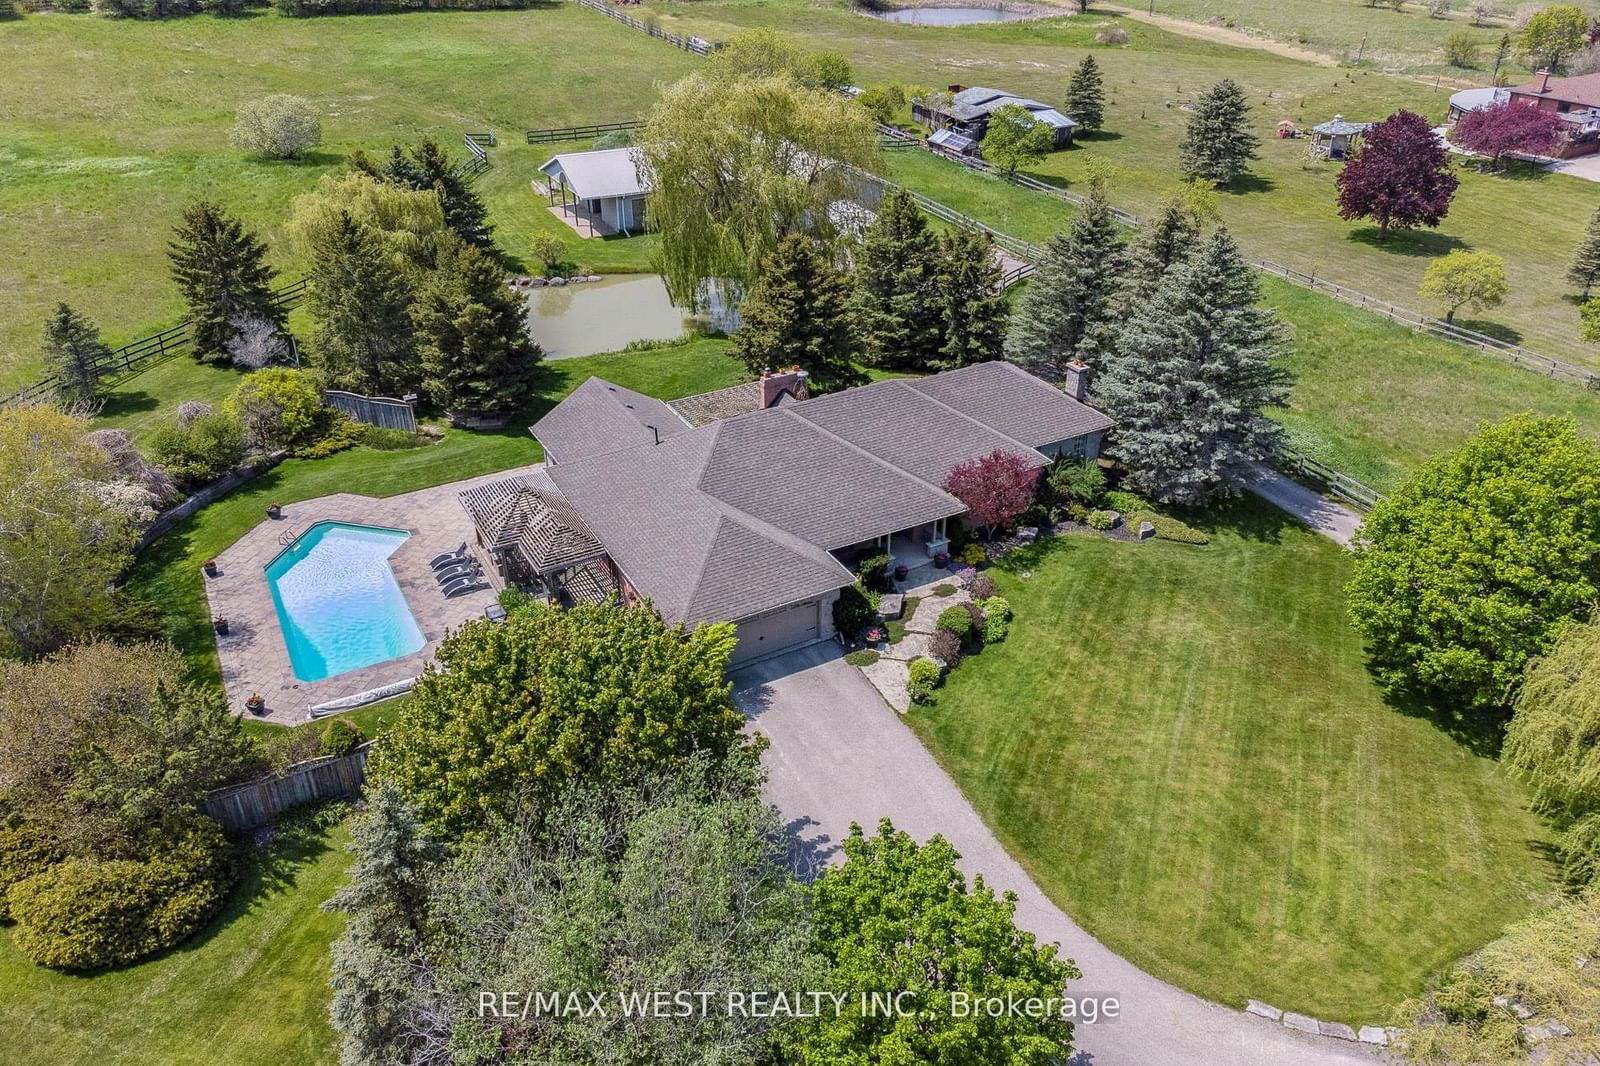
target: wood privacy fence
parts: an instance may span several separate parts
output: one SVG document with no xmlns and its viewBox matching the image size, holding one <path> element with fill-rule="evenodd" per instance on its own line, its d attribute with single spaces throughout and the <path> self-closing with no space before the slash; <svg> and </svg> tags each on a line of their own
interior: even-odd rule
<svg viewBox="0 0 1600 1066">
<path fill-rule="evenodd" d="M 415 434 L 417 426 L 414 407 L 408 401 L 386 397 L 370 397 L 340 390 L 329 390 L 324 393 L 324 402 L 356 420 L 380 428 L 403 430 Z"/>
<path fill-rule="evenodd" d="M 648 35 L 671 44 L 681 49 L 703 57 L 720 50 L 721 46 L 697 37 L 685 37 L 664 32 L 653 22 L 648 22 L 625 13 L 612 4 L 597 0 L 572 0 L 577 4 L 605 15 Z"/>
<path fill-rule="evenodd" d="M 610 132 L 628 131 L 640 128 L 643 124 L 641 120 L 635 119 L 615 122 L 529 130 L 526 134 L 528 144 L 555 143 L 597 137 Z"/>
<path fill-rule="evenodd" d="M 282 812 L 297 805 L 321 799 L 354 797 L 360 793 L 371 742 L 366 742 L 347 755 L 318 758 L 293 765 L 280 775 L 212 792 L 202 803 L 202 810 L 230 832 L 244 832 L 270 823 Z"/>
<path fill-rule="evenodd" d="M 112 351 L 95 365 L 97 380 L 133 370 L 175 354 L 190 351 L 193 341 L 191 321 L 186 320 L 166 330 L 130 343 Z M 58 376 L 50 375 L 5 397 L 0 397 L 0 408 L 54 396 L 57 386 Z M 272 296 L 274 304 L 285 311 L 297 304 L 307 291 L 307 279 L 301 279 L 274 290 Z"/>
</svg>

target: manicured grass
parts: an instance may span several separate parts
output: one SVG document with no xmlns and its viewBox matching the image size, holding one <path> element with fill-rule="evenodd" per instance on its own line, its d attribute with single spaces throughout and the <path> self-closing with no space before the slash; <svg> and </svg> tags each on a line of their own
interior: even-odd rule
<svg viewBox="0 0 1600 1066">
<path fill-rule="evenodd" d="M 636 117 L 654 96 L 654 85 L 692 69 L 698 60 L 571 4 L 526 10 L 288 19 L 263 10 L 243 19 L 192 18 L 147 22 L 80 16 L 39 16 L 7 24 L 0 40 L 0 270 L 0 393 L 35 377 L 41 324 L 56 301 L 66 300 L 95 319 L 113 344 L 157 331 L 181 318 L 181 304 L 167 274 L 165 246 L 181 210 L 198 197 L 215 198 L 262 231 L 285 278 L 304 272 L 282 235 L 289 203 L 356 147 L 384 153 L 392 143 L 432 135 L 460 158 L 462 132 L 496 130 L 502 143 L 478 183 L 498 227 L 497 240 L 514 259 L 523 256 L 534 228 L 572 236 L 527 185 L 537 164 L 561 146 L 528 146 L 524 130 Z M 324 145 L 304 161 L 288 163 L 251 158 L 229 146 L 227 135 L 238 103 L 280 91 L 308 97 L 323 114 Z M 648 258 L 649 241 L 574 241 L 572 259 L 593 270 L 639 269 Z"/>
<path fill-rule="evenodd" d="M 930 708 L 914 709 L 909 720 L 1002 840 L 1052 898 L 1095 935 L 1145 969 L 1207 998 L 1240 1007 L 1248 997 L 1350 1023 L 1381 1023 L 1394 999 L 1420 989 L 1429 973 L 1493 938 L 1553 892 L 1547 832 L 1496 764 L 1494 729 L 1441 721 L 1385 703 L 1364 669 L 1360 642 L 1345 620 L 1341 588 L 1350 568 L 1347 553 L 1259 501 L 1242 503 L 1197 521 L 1213 537 L 1210 546 L 1117 542 L 1082 534 L 1058 538 L 1032 557 L 1013 556 L 995 574 L 1017 617 L 1008 640 L 961 664 Z"/>
<path fill-rule="evenodd" d="M 331 1063 L 337 1059 L 337 1042 L 328 1020 L 330 947 L 344 920 L 320 909 L 342 880 L 349 859 L 343 849 L 347 837 L 333 809 L 297 829 L 282 832 L 248 867 L 223 914 L 194 939 L 151 961 L 89 977 L 65 975 L 33 966 L 13 947 L 9 933 L 0 933 L 0 1021 L 6 1033 L 4 1061 L 21 1066 L 147 1066 L 152 1063 L 245 1066 L 281 1066 L 285 1063 Z"/>
<path fill-rule="evenodd" d="M 1429 259 L 1455 248 L 1483 249 L 1505 257 L 1511 290 L 1505 305 L 1466 323 L 1572 361 L 1600 366 L 1600 350 L 1578 340 L 1578 318 L 1562 277 L 1589 217 L 1600 204 L 1600 184 L 1532 169 L 1495 177 L 1460 167 L 1461 188 L 1441 228 L 1377 241 L 1373 228 L 1338 219 L 1333 184 L 1339 164 L 1308 161 L 1308 140 L 1276 140 L 1272 135 L 1278 121 L 1287 118 L 1308 127 L 1340 113 L 1353 120 L 1378 120 L 1403 107 L 1442 123 L 1453 86 L 1357 69 L 1332 69 L 1264 52 L 1198 40 L 1108 14 L 952 28 L 901 25 L 799 0 L 650 0 L 665 29 L 718 39 L 749 26 L 769 26 L 800 36 L 812 47 L 836 49 L 853 60 L 858 84 L 894 80 L 923 85 L 995 85 L 1059 104 L 1071 72 L 1087 52 L 1097 56 L 1107 83 L 1106 131 L 1049 156 L 1030 172 L 1043 179 L 1081 187 L 1094 163 L 1106 166 L 1114 204 L 1144 214 L 1180 187 L 1177 146 L 1186 122 L 1185 103 L 1226 75 L 1243 85 L 1252 106 L 1252 126 L 1264 142 L 1251 178 L 1218 196 L 1220 214 L 1252 256 L 1277 261 L 1409 306 L 1439 312 L 1415 294 Z M 1130 33 L 1128 47 L 1094 45 L 1094 33 L 1114 22 Z M 914 153 L 890 153 L 897 168 Z M 1329 0 L 1328 6 L 1342 11 L 1346 0 Z M 1302 8 L 1326 6 L 1304 0 Z"/>
<path fill-rule="evenodd" d="M 437 444 L 398 452 L 356 448 L 319 460 L 287 460 L 196 515 L 157 541 L 136 561 L 129 588 L 158 605 L 174 643 L 189 657 L 199 679 L 217 681 L 219 674 L 199 567 L 264 518 L 264 509 L 271 501 L 286 504 L 338 492 L 356 491 L 373 496 L 388 496 L 537 462 L 543 455 L 525 428 L 590 375 L 598 375 L 622 385 L 666 399 L 735 384 L 747 376 L 742 366 L 726 355 L 727 341 L 703 338 L 688 343 L 641 351 L 546 362 L 540 400 L 503 432 L 481 432 L 447 429 Z"/>
</svg>

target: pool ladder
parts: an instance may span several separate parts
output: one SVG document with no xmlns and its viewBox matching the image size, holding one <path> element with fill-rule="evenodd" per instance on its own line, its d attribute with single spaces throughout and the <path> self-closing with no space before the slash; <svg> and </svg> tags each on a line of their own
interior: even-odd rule
<svg viewBox="0 0 1600 1066">
<path fill-rule="evenodd" d="M 299 535 L 297 531 L 291 528 L 279 536 L 279 545 L 287 545 L 296 540 Z"/>
</svg>

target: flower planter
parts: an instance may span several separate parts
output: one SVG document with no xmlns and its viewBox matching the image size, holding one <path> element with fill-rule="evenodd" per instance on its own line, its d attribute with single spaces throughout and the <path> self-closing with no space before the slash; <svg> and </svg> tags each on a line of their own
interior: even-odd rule
<svg viewBox="0 0 1600 1066">
<path fill-rule="evenodd" d="M 245 707 L 250 713 L 258 715 L 264 713 L 266 709 L 266 703 L 264 698 L 259 694 L 254 694 L 245 701 Z"/>
<path fill-rule="evenodd" d="M 950 556 L 944 552 L 938 552 L 933 559 L 933 565 L 938 569 L 945 569 L 948 565 L 950 561 Z"/>
<path fill-rule="evenodd" d="M 227 635 L 229 632 L 229 621 L 224 617 L 217 617 L 213 619 L 213 625 L 215 632 L 219 635 Z"/>
<path fill-rule="evenodd" d="M 909 568 L 903 564 L 895 565 L 894 572 L 895 581 L 905 581 L 909 575 Z"/>
<path fill-rule="evenodd" d="M 274 503 L 266 507 L 266 512 L 269 518 L 273 519 L 277 519 L 281 517 L 281 505 Z"/>
<path fill-rule="evenodd" d="M 219 573 L 216 561 L 214 560 L 207 560 L 203 565 L 204 573 L 209 577 L 215 577 Z"/>
</svg>

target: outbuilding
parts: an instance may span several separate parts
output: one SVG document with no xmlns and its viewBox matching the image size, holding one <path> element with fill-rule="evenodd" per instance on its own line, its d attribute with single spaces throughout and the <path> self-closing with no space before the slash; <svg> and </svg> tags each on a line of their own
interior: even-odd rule
<svg viewBox="0 0 1600 1066">
<path fill-rule="evenodd" d="M 538 168 L 546 179 L 546 189 L 550 203 L 591 226 L 598 235 L 631 234 L 643 231 L 646 224 L 646 200 L 650 187 L 642 155 L 634 147 L 559 154 Z"/>
</svg>

